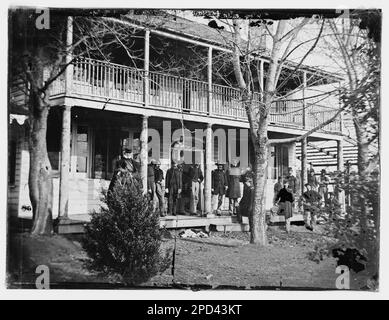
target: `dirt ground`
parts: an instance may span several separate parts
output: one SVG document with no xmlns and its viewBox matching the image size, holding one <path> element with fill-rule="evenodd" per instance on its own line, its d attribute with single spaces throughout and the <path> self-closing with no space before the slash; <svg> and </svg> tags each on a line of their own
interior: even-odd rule
<svg viewBox="0 0 389 320">
<path fill-rule="evenodd" d="M 323 238 L 321 234 L 310 232 L 302 226 L 292 226 L 292 231 L 289 235 L 280 227 L 275 226 L 268 229 L 269 246 L 263 247 L 249 244 L 249 233 L 236 232 L 226 233 L 214 232 L 207 238 L 177 238 L 174 277 L 171 268 L 152 278 L 141 286 L 164 287 L 181 287 L 196 289 L 295 289 L 335 289 L 336 271 L 336 259 L 327 256 L 319 263 L 309 260 L 308 255 Z M 99 274 L 87 268 L 88 258 L 77 238 L 67 238 L 57 235 L 50 237 L 40 237 L 32 236 L 27 233 L 12 234 L 10 240 L 8 266 L 9 288 L 33 287 L 37 276 L 34 271 L 38 265 L 47 265 L 50 270 L 50 283 L 54 286 L 68 288 L 117 288 L 125 287 L 118 276 Z M 350 289 L 359 290 L 366 286 L 367 275 L 362 272 L 355 274 L 351 272 Z M 173 230 L 171 238 L 165 238 L 162 244 L 162 250 L 173 249 L 175 243 Z"/>
</svg>

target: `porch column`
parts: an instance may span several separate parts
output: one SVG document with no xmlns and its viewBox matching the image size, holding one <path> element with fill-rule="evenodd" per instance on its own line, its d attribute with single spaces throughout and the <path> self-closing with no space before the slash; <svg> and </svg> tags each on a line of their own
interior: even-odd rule
<svg viewBox="0 0 389 320">
<path fill-rule="evenodd" d="M 58 215 L 60 219 L 67 219 L 68 217 L 69 186 L 70 151 L 71 137 L 71 106 L 64 106 L 62 114 L 62 121 L 61 144 L 60 178 L 59 193 L 59 210 Z"/>
<path fill-rule="evenodd" d="M 70 94 L 72 89 L 73 71 L 73 64 L 70 64 L 73 58 L 73 55 L 71 51 L 71 47 L 73 43 L 73 17 L 69 16 L 67 20 L 67 28 L 66 41 L 67 51 L 65 60 L 68 65 L 65 71 L 65 90 L 66 94 Z"/>
<path fill-rule="evenodd" d="M 212 113 L 212 47 L 209 47 L 208 50 L 208 114 L 211 115 Z"/>
<path fill-rule="evenodd" d="M 261 59 L 260 62 L 260 78 L 261 76 L 260 81 L 261 97 L 261 101 L 263 101 L 264 84 L 264 60 Z"/>
<path fill-rule="evenodd" d="M 144 50 L 144 103 L 145 107 L 148 107 L 149 103 L 149 61 L 150 41 L 150 30 L 146 29 L 145 33 Z"/>
<path fill-rule="evenodd" d="M 147 176 L 148 154 L 148 116 L 143 115 L 145 116 L 142 116 L 142 125 L 140 137 L 140 151 L 141 173 L 141 177 L 142 181 L 143 193 L 147 193 Z"/>
<path fill-rule="evenodd" d="M 303 128 L 305 129 L 307 125 L 307 113 L 306 109 L 305 92 L 307 85 L 306 73 L 307 72 L 303 71 L 303 89 L 302 87 L 303 105 L 302 116 Z"/>
<path fill-rule="evenodd" d="M 304 192 L 304 187 L 307 182 L 308 182 L 307 169 L 307 138 L 306 138 L 301 141 L 301 189 L 302 195 Z"/>
<path fill-rule="evenodd" d="M 343 140 L 338 140 L 337 143 L 337 170 L 343 172 L 344 172 L 344 163 L 343 144 Z M 345 194 L 344 190 L 340 190 L 338 196 L 338 200 L 342 207 L 342 210 L 346 209 L 345 208 Z"/>
<path fill-rule="evenodd" d="M 207 124 L 206 132 L 205 165 L 205 173 L 204 194 L 204 198 L 205 202 L 204 205 L 205 213 L 208 214 L 212 213 L 212 181 L 211 183 L 212 175 L 211 170 L 212 170 L 211 166 L 212 152 L 212 126 L 211 124 Z"/>
</svg>

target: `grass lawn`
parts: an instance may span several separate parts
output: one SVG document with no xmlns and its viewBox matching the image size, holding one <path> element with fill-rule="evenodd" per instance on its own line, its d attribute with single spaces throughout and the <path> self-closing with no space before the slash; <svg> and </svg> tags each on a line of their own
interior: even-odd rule
<svg viewBox="0 0 389 320">
<path fill-rule="evenodd" d="M 277 289 L 335 289 L 336 270 L 336 259 L 327 256 L 319 263 L 309 260 L 308 255 L 323 238 L 321 234 L 310 232 L 302 226 L 292 226 L 292 231 L 289 235 L 280 227 L 275 226 L 268 229 L 269 245 L 265 247 L 249 244 L 249 233 L 236 232 L 228 233 L 212 232 L 208 238 L 177 238 L 174 278 L 170 268 L 163 273 L 155 276 L 141 286 L 151 287 L 183 287 L 202 288 Z M 27 233 L 10 234 L 8 269 L 8 284 L 9 288 L 33 287 L 37 276 L 34 271 L 38 265 L 47 265 L 50 270 L 50 282 L 52 287 L 77 288 L 115 288 L 125 287 L 119 276 L 98 273 L 88 269 L 88 258 L 77 237 L 67 237 L 56 235 L 50 237 L 32 236 Z M 357 274 L 351 272 L 351 289 L 357 290 L 365 287 L 367 276 L 363 271 Z M 175 243 L 174 238 L 165 238 L 162 244 L 162 250 L 172 249 Z M 171 235 L 176 235 L 172 230 Z"/>
</svg>

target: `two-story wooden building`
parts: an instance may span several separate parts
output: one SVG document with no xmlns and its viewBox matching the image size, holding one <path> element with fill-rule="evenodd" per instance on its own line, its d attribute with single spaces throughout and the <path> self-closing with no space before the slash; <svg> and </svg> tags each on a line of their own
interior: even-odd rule
<svg viewBox="0 0 389 320">
<path fill-rule="evenodd" d="M 213 69 L 213 59 L 218 52 L 229 52 L 221 31 L 193 21 L 178 17 L 171 19 L 162 16 L 163 23 L 145 26 L 145 16 L 128 16 L 120 22 L 137 31 L 137 42 L 142 41 L 143 65 L 130 66 L 120 63 L 120 55 L 113 61 L 104 61 L 88 58 L 79 59 L 69 67 L 67 72 L 53 84 L 50 99 L 52 106 L 48 121 L 47 146 L 54 174 L 54 216 L 73 217 L 87 214 L 101 205 L 101 190 L 107 188 L 114 169 L 114 162 L 122 147 L 126 146 L 139 151 L 141 161 L 147 162 L 152 158 L 159 158 L 165 173 L 170 164 L 172 142 L 184 137 L 185 152 L 193 152 L 193 159 L 203 167 L 205 179 L 202 190 L 201 210 L 205 213 L 212 212 L 211 173 L 217 161 L 229 162 L 234 158 L 241 158 L 242 168 L 247 166 L 244 161 L 246 151 L 249 163 L 252 158 L 246 113 L 240 101 L 240 89 L 222 83 Z M 8 208 L 12 215 L 31 215 L 28 187 L 29 152 L 24 123 L 29 120 L 22 108 L 26 98 L 16 90 L 11 90 L 12 106 L 10 112 Z M 298 136 L 333 116 L 340 104 L 330 98 L 319 103 L 301 99 L 297 96 L 290 95 L 287 99 L 275 103 L 270 114 L 269 138 L 284 138 Z M 162 70 L 154 70 L 150 61 L 154 59 L 163 59 L 154 48 L 161 42 L 172 42 L 176 48 L 196 47 L 201 49 L 207 62 L 203 78 L 186 76 Z M 278 176 L 286 175 L 289 165 L 299 174 L 300 162 L 297 157 L 295 143 L 271 146 L 268 170 L 267 197 L 266 206 L 271 208 L 273 195 L 273 186 Z M 299 72 L 301 82 L 305 82 L 306 88 L 305 93 L 323 91 L 326 86 L 336 86 L 340 79 L 323 70 L 303 65 Z M 309 141 L 336 141 L 339 151 L 342 147 L 342 122 L 340 118 L 309 137 Z M 269 57 L 264 54 L 256 57 L 260 67 L 260 83 L 265 83 Z M 314 77 L 323 79 L 321 86 L 311 86 L 306 80 Z M 342 152 L 338 152 L 338 169 L 343 167 Z M 62 184 L 69 184 L 69 193 L 60 193 Z M 71 157 L 69 166 L 63 165 L 63 157 Z M 254 96 L 258 103 L 261 98 L 259 93 Z M 69 132 L 68 136 L 61 137 L 61 132 Z"/>
</svg>

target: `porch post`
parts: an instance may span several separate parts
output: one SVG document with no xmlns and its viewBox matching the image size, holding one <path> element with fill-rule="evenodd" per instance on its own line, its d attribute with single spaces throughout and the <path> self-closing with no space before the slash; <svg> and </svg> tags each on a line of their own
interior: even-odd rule
<svg viewBox="0 0 389 320">
<path fill-rule="evenodd" d="M 304 191 L 304 187 L 307 182 L 308 182 L 307 167 L 307 138 L 304 138 L 301 142 L 301 192 L 303 195 Z M 307 126 L 307 114 L 306 107 L 305 94 L 305 90 L 307 86 L 306 72 L 304 70 L 303 73 L 303 88 L 302 92 L 303 98 L 303 111 L 302 113 L 303 117 L 302 121 L 304 130 Z"/>
<path fill-rule="evenodd" d="M 260 62 L 260 82 L 261 96 L 260 94 L 261 98 L 261 102 L 263 99 L 264 83 L 264 60 L 261 59 Z"/>
<path fill-rule="evenodd" d="M 70 64 L 72 60 L 73 56 L 71 50 L 70 50 L 73 43 L 73 17 L 69 16 L 67 20 L 67 27 L 66 44 L 68 52 L 66 54 L 66 58 L 65 60 L 66 64 L 69 64 L 66 69 L 65 74 L 65 92 L 66 94 L 70 94 L 72 89 L 73 71 L 73 64 Z"/>
<path fill-rule="evenodd" d="M 207 125 L 206 132 L 206 139 L 205 166 L 205 175 L 204 192 L 204 196 L 205 204 L 204 202 L 205 212 L 207 214 L 211 214 L 212 212 L 212 181 L 211 183 L 212 176 L 211 169 L 212 147 L 212 125 L 208 123 Z"/>
<path fill-rule="evenodd" d="M 208 47 L 208 114 L 211 115 L 212 113 L 212 47 Z"/>
<path fill-rule="evenodd" d="M 343 144 L 343 140 L 338 140 L 337 143 L 337 170 L 343 172 L 344 172 L 344 163 Z M 338 200 L 342 207 L 342 210 L 346 209 L 345 208 L 345 194 L 344 190 L 340 190 L 338 196 Z"/>
<path fill-rule="evenodd" d="M 301 192 L 303 195 L 304 191 L 304 187 L 307 182 L 308 182 L 307 169 L 307 138 L 306 138 L 301 141 Z"/>
<path fill-rule="evenodd" d="M 307 72 L 303 71 L 303 86 L 302 90 L 303 102 L 303 107 L 302 116 L 303 128 L 305 129 L 307 125 L 307 112 L 306 108 L 305 93 L 307 92 L 305 92 L 307 85 L 306 73 Z"/>
<path fill-rule="evenodd" d="M 140 137 L 140 151 L 141 173 L 141 179 L 142 181 L 143 193 L 147 193 L 147 176 L 148 154 L 148 116 L 143 115 L 145 116 L 142 116 L 142 127 Z"/>
<path fill-rule="evenodd" d="M 150 39 L 150 30 L 146 29 L 145 33 L 144 50 L 144 103 L 145 107 L 148 107 L 149 103 L 149 59 Z"/>
<path fill-rule="evenodd" d="M 60 219 L 67 219 L 68 217 L 69 186 L 70 151 L 71 137 L 71 106 L 64 106 L 62 114 L 62 122 L 61 145 L 61 151 L 60 174 L 59 199 L 59 211 L 58 215 Z"/>
</svg>

